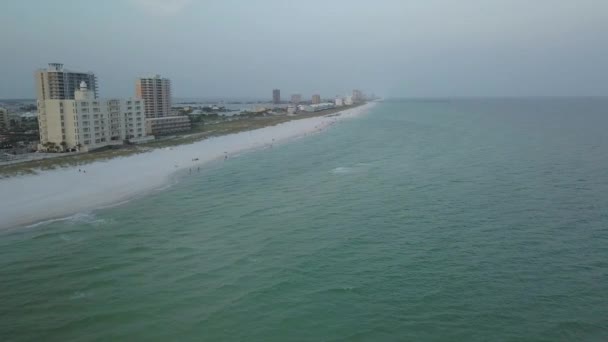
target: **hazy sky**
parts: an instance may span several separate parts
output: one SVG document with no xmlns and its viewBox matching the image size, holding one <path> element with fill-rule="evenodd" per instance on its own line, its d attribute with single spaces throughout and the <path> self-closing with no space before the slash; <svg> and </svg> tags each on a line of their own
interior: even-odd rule
<svg viewBox="0 0 608 342">
<path fill-rule="evenodd" d="M 271 97 L 272 88 L 281 88 L 283 98 L 296 91 L 307 97 L 314 93 L 329 97 L 358 88 L 388 96 L 495 96 L 608 95 L 608 0 L 279 0 L 1 0 L 0 9 L 0 98 L 35 98 L 33 72 L 51 62 L 62 62 L 67 68 L 96 72 L 102 97 L 134 95 L 134 81 L 138 76 L 158 73 L 172 80 L 174 97 Z"/>
</svg>

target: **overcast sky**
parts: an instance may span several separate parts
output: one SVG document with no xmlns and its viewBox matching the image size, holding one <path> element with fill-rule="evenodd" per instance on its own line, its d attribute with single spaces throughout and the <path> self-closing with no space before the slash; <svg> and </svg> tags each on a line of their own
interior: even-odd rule
<svg viewBox="0 0 608 342">
<path fill-rule="evenodd" d="M 1 0 L 0 9 L 0 98 L 35 98 L 33 72 L 51 62 L 61 62 L 68 68 L 93 72 L 98 76 L 101 97 L 134 95 L 134 80 L 141 75 L 159 74 L 172 80 L 174 97 L 249 97 L 270 98 L 272 88 L 280 88 L 284 99 L 291 93 L 301 93 L 306 97 L 317 92 L 328 98 L 358 88 L 387 96 L 519 96 L 608 95 L 608 0 L 309 0 L 303 1 L 273 0 Z"/>
</svg>

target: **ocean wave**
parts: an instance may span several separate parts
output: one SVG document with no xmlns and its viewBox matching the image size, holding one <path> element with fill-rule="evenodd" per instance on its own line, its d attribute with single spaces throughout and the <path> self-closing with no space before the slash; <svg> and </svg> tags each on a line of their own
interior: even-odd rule
<svg viewBox="0 0 608 342">
<path fill-rule="evenodd" d="M 85 292 L 76 291 L 68 298 L 71 300 L 77 300 L 82 299 L 90 296 Z"/>
<path fill-rule="evenodd" d="M 338 167 L 331 170 L 330 173 L 335 174 L 346 174 L 354 172 L 354 169 L 349 167 Z"/>
<path fill-rule="evenodd" d="M 69 224 L 83 224 L 81 223 L 97 226 L 107 223 L 105 219 L 98 218 L 96 215 L 91 212 L 83 212 L 72 215 L 64 217 L 41 221 L 27 226 L 25 227 L 29 228 L 33 228 L 46 225 L 57 222 L 65 222 Z"/>
</svg>

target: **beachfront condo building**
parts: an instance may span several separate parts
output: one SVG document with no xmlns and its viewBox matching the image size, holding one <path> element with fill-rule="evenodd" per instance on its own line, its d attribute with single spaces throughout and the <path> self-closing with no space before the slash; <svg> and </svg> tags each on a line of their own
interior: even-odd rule
<svg viewBox="0 0 608 342">
<path fill-rule="evenodd" d="M 280 104 L 281 99 L 280 98 L 280 90 L 278 89 L 274 89 L 273 92 L 273 104 Z"/>
<path fill-rule="evenodd" d="M 346 96 L 344 99 L 344 105 L 348 105 L 347 106 L 355 104 L 354 103 L 353 96 Z"/>
<path fill-rule="evenodd" d="M 145 116 L 148 118 L 156 118 L 170 116 L 171 114 L 171 84 L 169 79 L 163 78 L 159 75 L 154 75 L 156 76 L 145 78 L 139 78 L 136 82 L 136 97 L 145 101 L 144 110 Z"/>
<path fill-rule="evenodd" d="M 363 101 L 364 100 L 364 96 L 362 92 L 362 91 L 355 89 L 352 93 L 352 100 L 354 103 L 358 103 Z"/>
<path fill-rule="evenodd" d="M 169 135 L 181 132 L 189 131 L 191 128 L 191 124 L 190 120 L 188 116 L 166 116 L 168 117 L 154 118 L 146 118 L 146 133 L 150 135 L 158 136 L 165 135 Z"/>
<path fill-rule="evenodd" d="M 291 103 L 296 105 L 300 103 L 301 101 L 301 95 L 299 94 L 293 94 L 291 97 Z"/>
<path fill-rule="evenodd" d="M 87 151 L 111 145 L 119 145 L 127 141 L 135 143 L 145 141 L 154 137 L 146 137 L 144 107 L 143 100 L 134 98 L 120 99 L 97 99 L 93 90 L 88 89 L 86 82 L 82 81 L 78 90 L 74 92 L 73 99 L 56 99 L 38 100 L 38 117 L 40 137 L 39 151 Z"/>
<path fill-rule="evenodd" d="M 40 69 L 35 72 L 35 77 L 37 93 L 37 100 L 57 100 L 74 99 L 74 95 L 79 86 L 82 81 L 86 82 L 90 90 L 96 99 L 97 95 L 97 81 L 95 75 L 91 72 L 81 72 L 64 69 L 62 63 L 49 63 L 48 69 Z"/>
<path fill-rule="evenodd" d="M 8 110 L 4 108 L 0 108 L 0 130 L 8 130 L 10 127 L 10 120 L 8 112 Z"/>
<path fill-rule="evenodd" d="M 321 103 L 321 99 L 320 95 L 316 94 L 312 96 L 312 99 L 311 104 L 319 104 Z"/>
</svg>

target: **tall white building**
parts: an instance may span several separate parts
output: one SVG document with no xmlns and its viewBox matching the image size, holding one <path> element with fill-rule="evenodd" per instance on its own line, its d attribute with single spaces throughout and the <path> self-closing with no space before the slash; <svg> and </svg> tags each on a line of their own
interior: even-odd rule
<svg viewBox="0 0 608 342">
<path fill-rule="evenodd" d="M 40 142 L 39 149 L 47 151 L 58 151 L 75 150 L 86 151 L 110 145 L 119 145 L 125 141 L 138 142 L 146 139 L 144 107 L 143 100 L 131 98 L 125 99 L 96 99 L 93 91 L 87 88 L 87 84 L 83 81 L 75 92 L 74 99 L 62 100 L 38 100 L 38 116 L 40 135 Z"/>
<path fill-rule="evenodd" d="M 145 78 L 141 78 L 136 81 L 136 97 L 144 100 L 145 104 L 144 113 L 147 118 L 157 118 L 169 116 L 171 115 L 171 84 L 169 79 L 160 77 L 160 75 L 154 75 L 156 76 Z"/>
</svg>

